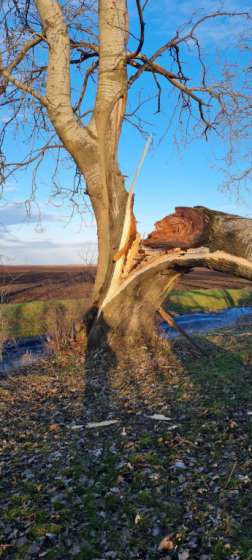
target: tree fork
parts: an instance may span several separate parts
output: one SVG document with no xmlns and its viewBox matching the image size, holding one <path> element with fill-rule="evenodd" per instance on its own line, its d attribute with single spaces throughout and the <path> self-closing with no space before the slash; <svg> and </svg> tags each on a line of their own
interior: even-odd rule
<svg viewBox="0 0 252 560">
<path fill-rule="evenodd" d="M 91 322 L 89 313 L 89 344 L 95 346 L 117 346 L 121 344 L 132 344 L 140 340 L 153 343 L 155 336 L 156 311 L 181 277 L 195 267 L 203 267 L 252 280 L 252 220 L 238 216 L 217 212 L 201 207 L 190 208 L 182 207 L 176 209 L 175 213 L 156 223 L 156 230 L 149 235 L 147 239 L 139 243 L 134 250 L 136 255 L 136 264 L 129 269 L 126 277 L 123 269 L 117 284 L 107 298 L 99 310 L 92 309 L 93 320 Z M 124 263 L 126 267 L 132 246 L 124 257 Z"/>
</svg>

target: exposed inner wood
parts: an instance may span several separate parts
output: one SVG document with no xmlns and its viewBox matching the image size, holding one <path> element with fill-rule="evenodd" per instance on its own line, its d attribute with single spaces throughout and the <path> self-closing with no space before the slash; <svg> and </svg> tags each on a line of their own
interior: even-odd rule
<svg viewBox="0 0 252 560">
<path fill-rule="evenodd" d="M 210 252 L 208 248 L 202 247 L 198 249 L 190 249 L 184 253 L 183 251 L 177 252 L 173 251 L 167 254 L 164 253 L 149 260 L 149 262 L 142 265 L 130 273 L 126 280 L 122 282 L 114 293 L 112 297 L 117 297 L 115 296 L 124 290 L 126 286 L 136 279 L 140 280 L 141 276 L 149 273 L 150 275 L 164 269 L 176 266 L 188 268 L 199 266 L 230 273 L 245 278 L 252 279 L 252 263 L 243 257 L 239 257 L 220 251 Z"/>
<path fill-rule="evenodd" d="M 204 242 L 208 240 L 210 229 L 210 219 L 204 214 L 203 210 L 186 207 L 177 207 L 174 214 L 169 215 L 154 224 L 156 229 L 148 235 L 148 238 L 141 243 L 145 246 L 148 246 L 154 248 L 172 248 L 179 247 L 183 249 L 202 246 Z"/>
<path fill-rule="evenodd" d="M 136 226 L 136 220 L 133 212 L 134 196 L 135 195 L 133 195 L 130 201 L 130 223 L 128 235 L 128 239 L 124 246 L 114 255 L 113 260 L 115 262 L 119 260 L 124 254 L 128 253 L 128 252 L 136 238 L 137 233 Z"/>
</svg>

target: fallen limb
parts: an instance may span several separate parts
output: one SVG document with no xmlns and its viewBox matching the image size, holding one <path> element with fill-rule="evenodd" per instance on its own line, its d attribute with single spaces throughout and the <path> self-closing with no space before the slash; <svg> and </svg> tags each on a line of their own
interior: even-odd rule
<svg viewBox="0 0 252 560">
<path fill-rule="evenodd" d="M 155 317 L 163 302 L 181 277 L 195 267 L 203 267 L 237 276 L 244 279 L 252 280 L 252 220 L 241 217 L 213 211 L 202 207 L 190 208 L 181 207 L 176 210 L 175 214 L 168 216 L 156 224 L 158 226 L 144 242 L 139 242 L 137 236 L 128 254 L 133 258 L 121 258 L 115 263 L 115 267 L 124 260 L 121 270 L 103 302 L 89 336 L 91 344 L 112 345 L 116 346 L 122 343 L 130 345 L 135 344 L 137 339 L 146 342 L 154 343 L 156 339 L 155 328 Z"/>
<path fill-rule="evenodd" d="M 159 310 L 159 312 L 163 319 L 171 326 L 175 328 L 183 336 L 202 353 L 206 353 L 205 350 L 198 345 L 184 330 L 184 329 L 179 326 L 173 318 L 169 315 L 160 307 Z"/>
</svg>

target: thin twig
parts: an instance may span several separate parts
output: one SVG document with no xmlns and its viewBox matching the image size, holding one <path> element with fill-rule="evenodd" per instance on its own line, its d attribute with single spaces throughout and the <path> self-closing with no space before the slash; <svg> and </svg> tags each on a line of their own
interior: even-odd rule
<svg viewBox="0 0 252 560">
<path fill-rule="evenodd" d="M 171 316 L 170 316 L 160 307 L 158 311 L 165 321 L 171 326 L 177 329 L 184 337 L 188 339 L 190 343 L 196 347 L 199 351 L 205 354 L 206 353 L 204 349 L 199 346 L 181 327 L 177 324 Z"/>
<path fill-rule="evenodd" d="M 132 195 L 133 189 L 134 184 L 140 169 L 142 164 L 147 150 L 151 139 L 152 135 L 150 135 L 147 141 L 142 157 L 138 166 L 134 177 L 129 190 L 129 199 Z"/>
<path fill-rule="evenodd" d="M 226 489 L 229 483 L 233 473 L 237 465 L 237 463 L 236 461 L 232 469 L 226 484 L 225 486 L 225 490 Z"/>
</svg>

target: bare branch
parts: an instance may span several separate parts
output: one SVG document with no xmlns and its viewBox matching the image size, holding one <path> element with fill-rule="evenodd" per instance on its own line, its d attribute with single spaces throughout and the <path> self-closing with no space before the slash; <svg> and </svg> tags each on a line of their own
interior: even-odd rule
<svg viewBox="0 0 252 560">
<path fill-rule="evenodd" d="M 6 80 L 6 81 L 10 82 L 18 88 L 30 94 L 41 102 L 44 106 L 48 105 L 46 98 L 31 88 L 31 87 L 24 84 L 7 72 L 3 67 L 3 65 L 1 57 L 0 58 L 0 75 L 2 75 Z"/>
<path fill-rule="evenodd" d="M 143 11 L 141 7 L 140 0 L 136 0 L 136 2 L 138 13 L 140 25 L 140 38 L 138 46 L 135 52 L 127 54 L 126 59 L 126 61 L 129 61 L 132 57 L 132 59 L 136 58 L 139 53 L 141 52 L 144 42 L 144 32 L 145 24 L 143 20 Z"/>
<path fill-rule="evenodd" d="M 91 66 L 89 68 L 86 73 L 86 74 L 83 85 L 78 103 L 73 110 L 77 113 L 80 109 L 86 89 L 88 81 L 88 79 L 90 76 L 98 66 L 99 64 L 99 60 L 98 60 Z"/>
</svg>

